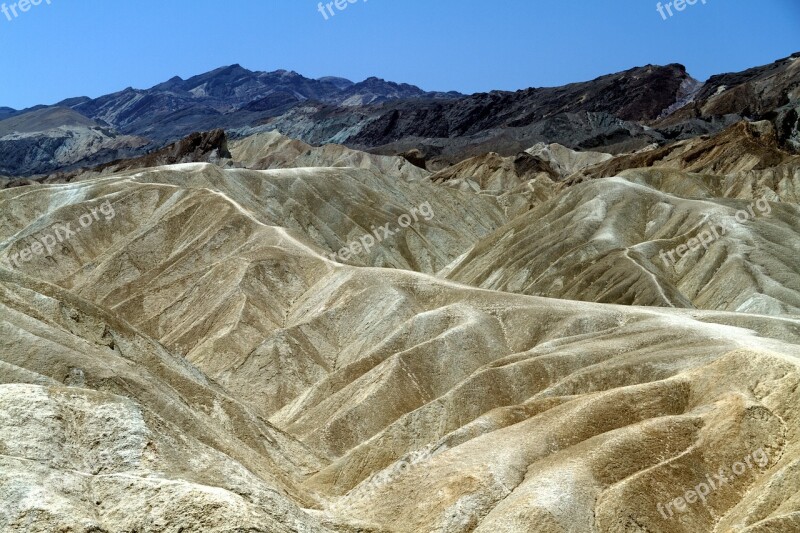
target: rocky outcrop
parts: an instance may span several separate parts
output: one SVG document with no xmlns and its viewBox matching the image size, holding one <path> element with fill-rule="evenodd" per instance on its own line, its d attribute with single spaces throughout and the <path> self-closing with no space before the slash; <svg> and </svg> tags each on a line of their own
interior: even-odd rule
<svg viewBox="0 0 800 533">
<path fill-rule="evenodd" d="M 128 170 L 175 164 L 204 162 L 216 164 L 220 164 L 233 157 L 228 149 L 228 142 L 225 132 L 220 129 L 207 132 L 196 132 L 181 140 L 157 151 L 138 158 L 116 161 L 96 167 L 93 171 L 105 174 Z"/>
<path fill-rule="evenodd" d="M 155 166 L 188 163 L 204 162 L 220 165 L 231 165 L 231 155 L 228 149 L 228 142 L 224 130 L 215 130 L 210 132 L 200 132 L 194 133 L 182 140 L 144 156 L 119 160 L 94 167 L 66 172 L 59 172 L 41 178 L 8 180 L 6 187 L 41 184 L 68 183 L 78 179 L 84 179 L 126 171 L 147 168 Z"/>
<path fill-rule="evenodd" d="M 798 114 L 800 107 L 800 57 L 799 53 L 767 65 L 753 68 L 741 72 L 716 75 L 711 77 L 690 100 L 688 104 L 653 125 L 671 138 L 691 136 L 697 134 L 696 126 L 727 120 L 746 118 L 752 121 L 770 120 L 775 127 L 779 142 L 783 148 L 796 152 L 800 149 L 800 130 L 798 126 Z"/>
<path fill-rule="evenodd" d="M 568 179 L 568 183 L 575 183 L 594 178 L 615 176 L 627 169 L 654 167 L 674 168 L 689 172 L 719 175 L 769 169 L 785 164 L 800 164 L 800 157 L 781 149 L 773 124 L 768 121 L 752 122 L 742 121 L 713 136 L 703 136 L 673 143 L 663 147 L 644 150 L 635 153 L 621 155 L 579 170 Z"/>
</svg>

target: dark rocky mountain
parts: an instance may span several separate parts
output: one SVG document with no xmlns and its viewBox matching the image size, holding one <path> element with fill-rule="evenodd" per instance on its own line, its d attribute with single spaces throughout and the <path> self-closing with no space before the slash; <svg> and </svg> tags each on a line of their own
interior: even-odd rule
<svg viewBox="0 0 800 533">
<path fill-rule="evenodd" d="M 0 107 L 0 120 L 2 120 L 11 116 L 12 116 L 18 112 L 14 109 L 9 107 Z"/>
<path fill-rule="evenodd" d="M 142 137 L 121 134 L 112 128 L 65 107 L 46 107 L 15 115 L 0 122 L 0 173 L 12 176 L 23 176 L 54 172 L 88 165 L 95 161 L 99 162 L 134 156 L 151 142 Z"/>
<path fill-rule="evenodd" d="M 117 159 L 140 156 L 183 138 L 197 131 L 208 131 L 220 128 L 235 128 L 261 124 L 268 118 L 281 115 L 304 101 L 349 108 L 396 99 L 435 98 L 445 100 L 462 96 L 457 93 L 428 93 L 416 87 L 372 78 L 357 84 L 343 78 L 326 77 L 315 81 L 291 71 L 253 72 L 236 64 L 183 80 L 178 76 L 146 90 L 130 88 L 97 98 L 79 97 L 64 100 L 53 106 L 40 106 L 20 111 L 9 108 L 0 108 L 0 173 L 16 176 L 30 176 L 72 170 L 79 166 L 93 166 Z"/>
<path fill-rule="evenodd" d="M 70 107 L 76 111 L 95 120 L 101 121 L 127 134 L 143 135 L 158 143 L 170 141 L 195 131 L 221 127 L 228 128 L 254 124 L 282 113 L 292 106 L 302 102 L 311 101 L 332 105 L 358 105 L 383 102 L 392 99 L 411 99 L 423 97 L 454 98 L 462 95 L 429 93 L 411 85 L 397 84 L 374 78 L 356 84 L 340 78 L 309 79 L 293 71 L 253 72 L 236 64 L 186 79 L 175 77 L 148 90 L 128 89 L 96 99 L 81 101 Z"/>
<path fill-rule="evenodd" d="M 589 81 L 555 88 L 532 88 L 515 92 L 496 91 L 469 96 L 452 102 L 439 102 L 414 106 L 404 104 L 389 104 L 385 113 L 353 140 L 368 142 L 393 141 L 406 136 L 425 136 L 430 133 L 455 137 L 467 136 L 498 127 L 523 127 L 563 113 L 598 112 L 610 113 L 625 121 L 643 121 L 657 118 L 662 111 L 676 101 L 680 87 L 689 77 L 683 65 L 670 65 L 663 67 L 649 65 Z"/>
<path fill-rule="evenodd" d="M 49 106 L 16 112 L 5 107 L 0 113 L 0 174 L 27 176 L 100 164 L 157 150 L 194 132 L 225 129 L 232 138 L 273 130 L 314 145 L 337 143 L 383 155 L 414 153 L 416 163 L 435 171 L 462 160 L 491 152 L 510 157 L 540 142 L 557 143 L 573 149 L 623 153 L 721 131 L 742 119 L 772 121 L 780 146 L 794 152 L 800 147 L 798 112 L 800 108 L 800 65 L 797 54 L 765 66 L 711 77 L 705 84 L 693 79 L 682 65 L 644 66 L 561 87 L 531 88 L 514 92 L 500 91 L 470 95 L 427 92 L 415 86 L 371 78 L 358 83 L 335 77 L 310 79 L 291 71 L 253 72 L 235 64 L 184 80 L 178 76 L 145 91 L 131 88 L 95 99 L 82 97 L 65 100 L 56 105 L 87 119 L 111 139 L 125 139 L 122 143 L 99 138 L 74 142 L 75 134 L 65 137 L 57 120 L 41 125 L 41 131 L 27 133 L 47 137 L 53 153 L 63 143 L 72 143 L 85 151 L 69 149 L 67 161 L 54 162 L 53 154 L 43 155 L 29 138 L 21 138 L 15 124 Z"/>
<path fill-rule="evenodd" d="M 621 153 L 641 149 L 654 143 L 660 145 L 701 135 L 717 133 L 741 120 L 770 120 L 776 126 L 779 144 L 795 152 L 800 146 L 798 114 L 800 107 L 800 63 L 796 55 L 742 72 L 714 76 L 704 83 L 693 79 L 682 65 L 648 66 L 561 87 L 477 94 L 450 101 L 393 101 L 361 110 L 355 128 L 353 112 L 330 106 L 306 106 L 268 120 L 269 125 L 289 135 L 314 143 L 336 142 L 386 155 L 418 150 L 431 170 L 491 151 L 509 157 L 539 142 L 553 142 L 577 149 Z"/>
<path fill-rule="evenodd" d="M 363 109 L 357 128 L 352 128 L 353 114 L 351 110 L 329 106 L 307 106 L 269 120 L 268 124 L 288 135 L 314 143 L 341 142 L 360 148 L 388 147 L 388 152 L 410 148 L 415 144 L 425 143 L 428 153 L 447 151 L 442 145 L 452 145 L 451 139 L 468 139 L 454 144 L 482 145 L 489 139 L 495 151 L 510 155 L 541 141 L 557 142 L 576 147 L 586 144 L 588 148 L 603 147 L 638 135 L 644 139 L 639 145 L 643 146 L 660 139 L 658 135 L 647 134 L 637 123 L 655 119 L 681 96 L 681 88 L 692 79 L 682 65 L 655 66 L 649 65 L 585 82 L 550 88 L 534 88 L 513 92 L 496 91 L 447 100 L 430 99 L 406 100 L 400 99 Z M 488 151 L 481 146 L 473 156 Z M 341 139 L 340 132 L 346 130 L 349 136 Z M 447 139 L 443 144 L 434 139 Z"/>
<path fill-rule="evenodd" d="M 701 134 L 719 131 L 719 125 L 727 126 L 744 118 L 752 120 L 771 120 L 777 129 L 780 143 L 786 148 L 793 150 L 800 148 L 798 113 L 800 102 L 800 52 L 768 65 L 752 68 L 742 72 L 714 75 L 687 99 L 686 105 L 653 124 L 669 138 L 686 139 Z"/>
</svg>

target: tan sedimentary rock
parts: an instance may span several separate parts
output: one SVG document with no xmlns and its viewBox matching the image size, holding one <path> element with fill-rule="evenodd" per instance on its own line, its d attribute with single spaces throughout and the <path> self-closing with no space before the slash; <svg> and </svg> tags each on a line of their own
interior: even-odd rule
<svg viewBox="0 0 800 533">
<path fill-rule="evenodd" d="M 398 156 L 382 156 L 354 150 L 341 145 L 329 144 L 318 147 L 314 147 L 301 141 L 284 136 L 276 131 L 256 134 L 230 142 L 230 148 L 234 161 L 247 168 L 259 170 L 265 169 L 311 167 L 345 167 L 371 169 L 390 176 L 414 180 L 423 179 L 431 174 Z"/>
<path fill-rule="evenodd" d="M 800 245 L 797 206 L 789 203 L 720 199 L 708 196 L 700 179 L 683 178 L 690 198 L 681 198 L 635 182 L 643 174 L 631 172 L 632 182 L 622 177 L 601 179 L 573 186 L 554 199 L 522 215 L 483 240 L 439 274 L 455 280 L 490 289 L 536 295 L 612 303 L 700 308 L 773 314 L 800 312 L 800 270 L 796 265 Z M 644 176 L 661 185 L 669 184 L 670 177 L 655 181 L 651 172 Z"/>
<path fill-rule="evenodd" d="M 659 246 L 689 237 L 705 215 L 726 217 L 750 202 L 716 197 L 720 189 L 700 175 L 686 175 L 687 196 L 676 194 L 680 175 L 631 175 L 574 185 L 510 221 L 498 198 L 370 169 L 308 168 L 263 171 L 222 169 L 209 164 L 184 164 L 62 184 L 0 191 L 0 259 L 11 259 L 0 270 L 0 530 L 159 531 L 611 532 L 791 531 L 800 510 L 800 437 L 798 433 L 800 322 L 797 317 L 797 205 L 771 202 L 771 214 L 736 229 L 702 256 L 686 256 L 674 275 L 655 265 Z M 426 201 L 435 212 L 350 262 L 329 255 L 377 225 L 391 223 Z M 730 468 L 760 450 L 769 458 L 671 517 L 661 510 L 721 468 Z M 526 283 L 549 275 L 558 297 L 710 309 L 671 309 L 545 298 L 496 290 L 526 292 Z M 44 254 L 33 247 L 66 223 L 80 230 Z"/>
</svg>

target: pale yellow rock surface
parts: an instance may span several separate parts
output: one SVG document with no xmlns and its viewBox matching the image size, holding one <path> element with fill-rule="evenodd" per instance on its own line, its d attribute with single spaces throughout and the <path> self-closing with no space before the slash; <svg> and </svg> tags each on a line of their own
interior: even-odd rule
<svg viewBox="0 0 800 533">
<path fill-rule="evenodd" d="M 611 303 L 695 308 L 773 314 L 800 314 L 800 269 L 796 263 L 800 253 L 800 209 L 796 204 L 775 201 L 774 195 L 754 201 L 714 198 L 700 177 L 662 170 L 629 171 L 621 177 L 594 180 L 565 189 L 559 196 L 525 213 L 475 245 L 472 249 L 439 273 L 443 277 L 489 289 L 545 296 Z M 641 183 L 654 184 L 674 193 L 679 179 L 683 182 L 687 198 L 669 194 Z"/>
<path fill-rule="evenodd" d="M 331 144 L 318 147 L 314 147 L 301 141 L 284 136 L 277 132 L 264 132 L 229 142 L 229 149 L 236 163 L 240 164 L 246 168 L 259 170 L 268 169 L 310 167 L 345 167 L 371 169 L 390 176 L 414 180 L 422 179 L 430 176 L 429 172 L 413 165 L 403 158 L 395 156 L 381 156 L 350 149 L 344 146 Z"/>
<path fill-rule="evenodd" d="M 720 198 L 703 176 L 687 176 L 687 196 L 676 195 L 679 176 L 633 176 L 596 180 L 565 189 L 512 220 L 497 197 L 367 169 L 224 170 L 209 164 L 186 164 L 72 183 L 0 190 L 0 260 L 12 257 L 68 223 L 81 230 L 48 252 L 0 269 L 0 531 L 177 531 L 572 532 L 791 532 L 800 513 L 800 320 L 797 315 L 797 205 L 773 202 L 771 214 L 735 229 L 701 257 L 687 256 L 673 274 L 656 265 L 658 246 L 678 244 L 709 216 L 727 217 L 749 201 Z M 434 213 L 351 261 L 331 260 L 330 253 L 427 201 Z M 669 518 L 660 510 L 722 468 L 731 468 L 760 449 L 769 458 Z M 80 216 L 113 205 L 114 216 L 80 227 Z M 553 298 L 525 295 L 544 278 Z"/>
<path fill-rule="evenodd" d="M 539 143 L 525 151 L 530 154 L 539 157 L 548 162 L 553 169 L 562 177 L 566 177 L 587 168 L 613 159 L 613 155 L 601 152 L 583 151 L 576 151 L 559 144 L 555 143 L 548 144 L 544 143 Z"/>
</svg>

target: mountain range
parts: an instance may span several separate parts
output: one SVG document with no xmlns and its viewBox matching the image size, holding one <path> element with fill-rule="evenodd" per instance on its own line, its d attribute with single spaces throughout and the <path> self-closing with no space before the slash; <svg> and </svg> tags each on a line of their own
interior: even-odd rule
<svg viewBox="0 0 800 533">
<path fill-rule="evenodd" d="M 415 154 L 417 162 L 431 171 L 492 150 L 508 157 L 538 142 L 556 142 L 570 148 L 619 153 L 720 131 L 741 119 L 773 121 L 782 146 L 796 149 L 800 144 L 797 132 L 798 68 L 796 55 L 739 73 L 717 75 L 702 83 L 693 79 L 682 65 L 645 66 L 567 86 L 474 94 L 426 92 L 414 86 L 370 78 L 357 84 L 342 78 L 310 79 L 291 71 L 253 72 L 235 64 L 184 80 L 177 77 L 146 90 L 128 89 L 94 99 L 86 97 L 70 98 L 56 104 L 17 111 L 6 108 L 0 110 L 0 175 L 23 177 L 49 174 L 142 155 L 196 132 L 224 129 L 230 138 L 274 130 L 314 145 L 336 143 L 384 155 Z"/>
</svg>

